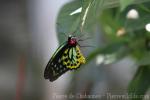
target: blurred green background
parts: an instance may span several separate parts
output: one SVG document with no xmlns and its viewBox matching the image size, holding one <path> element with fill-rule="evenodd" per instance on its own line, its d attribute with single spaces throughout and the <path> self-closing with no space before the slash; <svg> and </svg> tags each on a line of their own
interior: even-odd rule
<svg viewBox="0 0 150 100">
<path fill-rule="evenodd" d="M 0 17 L 0 87 L 0 100 L 73 100 L 143 100 L 150 100 L 150 42 L 150 0 L 60 0 L 1 0 L 0 3 L 1 12 Z M 74 35 L 84 40 L 79 42 L 79 43 L 84 46 L 92 46 L 87 48 L 83 47 L 81 49 L 86 58 L 86 64 L 77 70 L 68 72 L 63 75 L 57 80 L 52 83 L 44 79 L 43 75 L 46 64 L 59 45 L 68 39 L 64 34 L 68 34 L 73 32 L 76 31 Z"/>
</svg>

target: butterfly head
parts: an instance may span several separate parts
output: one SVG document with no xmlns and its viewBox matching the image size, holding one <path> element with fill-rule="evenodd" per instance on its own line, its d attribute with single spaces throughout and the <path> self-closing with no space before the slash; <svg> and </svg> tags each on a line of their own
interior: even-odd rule
<svg viewBox="0 0 150 100">
<path fill-rule="evenodd" d="M 68 44 L 71 46 L 76 46 L 77 44 L 77 38 L 75 36 L 69 35 L 68 40 Z"/>
</svg>

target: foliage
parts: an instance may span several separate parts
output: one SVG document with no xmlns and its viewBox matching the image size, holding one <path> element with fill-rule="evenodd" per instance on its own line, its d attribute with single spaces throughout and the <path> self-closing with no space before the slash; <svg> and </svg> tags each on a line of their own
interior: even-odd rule
<svg viewBox="0 0 150 100">
<path fill-rule="evenodd" d="M 70 33 L 76 31 L 77 35 L 83 34 L 81 33 L 85 31 L 92 34 L 93 28 L 94 30 L 96 26 L 97 27 L 101 29 L 103 33 L 99 32 L 100 33 L 101 33 L 104 39 L 104 45 L 102 46 L 97 46 L 98 48 L 92 52 L 91 52 L 87 58 L 88 62 L 95 58 L 97 55 L 102 54 L 115 54 L 117 57 L 115 61 L 117 61 L 127 56 L 133 57 L 137 62 L 138 68 L 136 74 L 133 79 L 130 83 L 129 85 L 129 89 L 128 89 L 130 94 L 134 93 L 138 95 L 142 95 L 146 93 L 148 90 L 150 86 L 150 61 L 149 63 L 150 55 L 150 48 L 149 44 L 150 40 L 150 32 L 145 31 L 145 25 L 150 22 L 150 1 L 148 0 L 75 0 L 65 5 L 61 10 L 58 17 L 57 24 L 58 36 L 61 43 L 64 38 L 59 34 Z M 127 13 L 132 9 L 136 9 L 138 12 L 139 16 L 136 17 L 138 18 L 127 18 Z M 80 7 L 82 7 L 82 11 L 76 14 L 72 15 L 69 15 L 73 12 Z M 138 98 L 138 100 L 142 99 L 143 98 Z"/>
</svg>

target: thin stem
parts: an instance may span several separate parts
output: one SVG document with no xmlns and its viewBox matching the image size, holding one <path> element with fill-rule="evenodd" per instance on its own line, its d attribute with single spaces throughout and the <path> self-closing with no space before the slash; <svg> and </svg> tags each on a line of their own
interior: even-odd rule
<svg viewBox="0 0 150 100">
<path fill-rule="evenodd" d="M 89 9 L 92 3 L 92 0 L 87 7 L 83 16 L 83 17 L 81 21 L 81 28 L 80 29 L 82 33 L 84 25 L 85 24 L 85 20 L 86 20 Z"/>
</svg>

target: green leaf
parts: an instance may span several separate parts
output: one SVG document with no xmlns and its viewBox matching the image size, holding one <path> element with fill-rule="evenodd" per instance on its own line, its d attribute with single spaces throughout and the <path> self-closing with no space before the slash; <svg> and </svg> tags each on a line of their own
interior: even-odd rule
<svg viewBox="0 0 150 100">
<path fill-rule="evenodd" d="M 138 62 L 139 65 L 150 65 L 150 53 L 146 53 Z"/>
<path fill-rule="evenodd" d="M 132 4 L 134 0 L 120 0 L 120 6 L 122 12 L 128 5 Z"/>
<path fill-rule="evenodd" d="M 81 3 L 80 0 L 75 0 L 77 1 L 73 1 L 63 6 L 59 13 L 57 20 L 57 27 L 58 37 L 60 41 L 60 43 L 65 42 L 62 40 L 66 40 L 66 38 L 62 37 L 62 33 L 64 36 L 65 34 L 67 35 L 74 32 L 75 31 L 76 31 L 79 25 L 80 21 L 80 13 L 74 14 L 75 15 L 70 15 L 71 13 L 81 7 Z"/>
<path fill-rule="evenodd" d="M 143 95 L 147 92 L 150 86 L 150 65 L 142 65 L 144 66 L 140 66 L 137 71 L 134 77 L 129 85 L 128 92 L 130 96 L 131 97 L 133 98 L 130 100 L 142 100 L 143 99 Z"/>
</svg>

